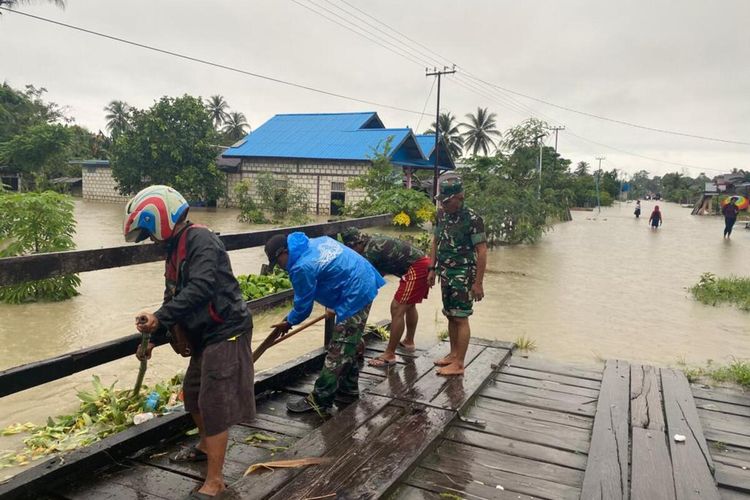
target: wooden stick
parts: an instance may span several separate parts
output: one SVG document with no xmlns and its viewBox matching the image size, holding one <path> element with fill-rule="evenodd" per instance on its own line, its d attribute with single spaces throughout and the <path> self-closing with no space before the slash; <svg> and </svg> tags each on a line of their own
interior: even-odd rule
<svg viewBox="0 0 750 500">
<path fill-rule="evenodd" d="M 320 321 L 326 317 L 325 313 L 320 316 L 300 325 L 299 327 L 290 331 L 282 337 L 279 337 L 275 328 L 269 335 L 253 352 L 253 361 L 256 362 L 267 349 L 281 342 Z"/>
</svg>

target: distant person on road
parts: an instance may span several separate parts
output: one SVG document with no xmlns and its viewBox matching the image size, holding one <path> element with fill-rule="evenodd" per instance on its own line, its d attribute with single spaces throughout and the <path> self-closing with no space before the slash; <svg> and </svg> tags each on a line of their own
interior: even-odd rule
<svg viewBox="0 0 750 500">
<path fill-rule="evenodd" d="M 173 342 L 184 334 L 190 349 L 181 349 L 182 355 L 191 357 L 183 382 L 184 404 L 198 428 L 200 438 L 197 444 L 169 456 L 172 462 L 207 462 L 205 481 L 185 498 L 192 499 L 208 498 L 218 495 L 226 489 L 223 474 L 223 468 L 228 441 L 228 431 L 231 426 L 254 419 L 255 407 L 251 345 L 252 319 L 232 270 L 229 258 L 222 241 L 208 228 L 193 224 L 187 220 L 189 205 L 175 189 L 161 185 L 154 185 L 144 189 L 128 202 L 125 212 L 124 235 L 127 242 L 138 242 L 149 238 L 158 244 L 165 246 L 167 255 L 165 273 L 166 283 L 163 305 L 153 313 L 143 311 L 136 316 L 136 328 L 142 333 L 151 334 L 151 340 L 144 351 L 139 346 L 136 357 L 149 359 L 157 339 L 163 339 L 171 333 Z"/>
<path fill-rule="evenodd" d="M 636 203 L 635 207 L 634 214 L 637 220 L 640 216 L 641 212 L 641 205 L 640 200 L 637 200 Z"/>
<path fill-rule="evenodd" d="M 464 206 L 464 192 L 461 180 L 457 178 L 449 178 L 440 183 L 437 199 L 441 205 L 436 221 L 431 249 L 431 266 L 428 280 L 431 286 L 435 283 L 436 274 L 440 277 L 443 306 L 443 314 L 447 317 L 450 342 L 450 353 L 445 357 L 434 362 L 439 368 L 437 374 L 447 376 L 455 376 L 464 374 L 464 362 L 470 339 L 469 317 L 473 312 L 473 302 L 482 300 L 484 296 L 483 281 L 486 265 L 487 247 L 484 223 L 481 217 L 472 210 Z"/>
<path fill-rule="evenodd" d="M 649 222 L 651 226 L 652 230 L 656 230 L 663 222 L 662 218 L 662 214 L 660 210 L 658 205 L 656 205 L 653 210 L 650 217 Z"/>
<path fill-rule="evenodd" d="M 406 351 L 411 352 L 415 350 L 415 336 L 418 320 L 417 304 L 427 297 L 429 290 L 428 279 L 430 260 L 423 251 L 407 242 L 396 238 L 380 235 L 368 235 L 351 226 L 341 233 L 343 243 L 367 259 L 381 275 L 392 274 L 400 277 L 399 286 L 390 305 L 391 323 L 389 343 L 383 354 L 369 361 L 370 366 L 385 367 L 396 364 L 396 350 L 399 346 Z M 407 338 L 400 342 L 405 328 Z"/>
<path fill-rule="evenodd" d="M 372 301 L 385 282 L 375 268 L 363 257 L 330 237 L 325 236 L 310 239 L 303 232 L 295 232 L 288 235 L 275 235 L 266 242 L 265 249 L 271 269 L 276 265 L 288 272 L 294 291 L 293 307 L 284 320 L 274 326 L 276 335 L 283 336 L 295 325 L 299 324 L 309 316 L 316 301 L 336 313 L 336 322 L 323 367 L 311 393 L 287 403 L 288 412 L 299 413 L 327 411 L 335 402 L 350 403 L 359 397 L 359 368 L 357 360 L 357 349 L 364 332 Z"/>
<path fill-rule="evenodd" d="M 725 226 L 724 233 L 723 237 L 728 239 L 731 235 L 733 227 L 736 221 L 739 210 L 738 206 L 735 203 L 735 199 L 734 197 L 729 200 L 729 202 L 723 207 L 722 212 L 725 218 Z"/>
</svg>

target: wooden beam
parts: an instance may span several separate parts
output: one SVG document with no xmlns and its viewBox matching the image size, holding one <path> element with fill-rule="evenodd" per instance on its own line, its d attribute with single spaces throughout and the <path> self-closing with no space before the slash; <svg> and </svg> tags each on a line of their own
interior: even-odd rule
<svg viewBox="0 0 750 500">
<path fill-rule="evenodd" d="M 628 363 L 620 360 L 607 360 L 602 377 L 602 383 L 594 421 L 593 430 L 581 495 L 581 500 L 625 500 L 629 499 L 628 480 L 628 467 L 629 421 L 628 416 L 630 397 L 630 372 Z"/>
<path fill-rule="evenodd" d="M 163 247 L 151 244 L 129 245 L 100 249 L 66 251 L 4 258 L 0 259 L 0 286 L 9 285 L 51 277 L 152 262 L 164 259 Z M 311 237 L 335 234 L 350 226 L 362 228 L 389 224 L 392 216 L 387 214 L 329 223 L 322 223 L 291 227 L 225 235 L 219 236 L 228 251 L 261 246 L 274 235 L 301 231 Z"/>
<path fill-rule="evenodd" d="M 34 362 L 0 371 L 0 397 L 5 396 L 65 377 L 78 372 L 122 358 L 133 355 L 141 338 L 140 334 L 134 334 L 125 337 L 92 346 L 48 359 Z M 252 313 L 287 302 L 293 297 L 292 289 L 247 302 Z"/>
</svg>

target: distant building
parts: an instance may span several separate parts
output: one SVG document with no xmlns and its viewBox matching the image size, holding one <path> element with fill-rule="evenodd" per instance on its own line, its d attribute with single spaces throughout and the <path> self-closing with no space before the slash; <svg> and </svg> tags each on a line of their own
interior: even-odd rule
<svg viewBox="0 0 750 500">
<path fill-rule="evenodd" d="M 366 172 L 370 165 L 373 152 L 391 138 L 390 160 L 403 174 L 406 185 L 411 186 L 413 173 L 422 170 L 425 178 L 430 177 L 433 168 L 435 148 L 435 135 L 415 135 L 410 128 L 386 128 L 375 112 L 356 113 L 304 114 L 286 114 L 276 115 L 245 138 L 223 152 L 219 167 L 227 173 L 227 206 L 236 205 L 233 186 L 246 179 L 254 180 L 260 173 L 271 173 L 281 182 L 288 182 L 307 190 L 311 202 L 310 211 L 319 214 L 336 214 L 340 203 L 362 200 L 364 191 L 347 187 L 347 181 Z M 439 168 L 444 171 L 456 168 L 445 144 L 441 141 L 439 153 Z"/>
<path fill-rule="evenodd" d="M 111 172 L 110 164 L 108 160 L 77 160 L 69 162 L 72 164 L 79 164 L 82 168 L 82 196 L 84 200 L 118 203 L 125 203 L 129 198 L 120 194 L 117 188 L 117 184 Z"/>
</svg>

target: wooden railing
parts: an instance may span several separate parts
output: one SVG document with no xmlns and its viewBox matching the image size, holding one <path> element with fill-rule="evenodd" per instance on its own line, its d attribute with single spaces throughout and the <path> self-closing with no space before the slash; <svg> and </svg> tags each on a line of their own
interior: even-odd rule
<svg viewBox="0 0 750 500">
<path fill-rule="evenodd" d="M 144 244 L 101 249 L 50 253 L 0 259 L 0 286 L 74 273 L 86 272 L 163 260 L 165 256 L 161 247 L 151 244 Z M 62 378 L 66 376 L 134 354 L 140 337 L 139 333 L 51 358 L 11 368 L 0 372 L 0 397 L 11 394 Z M 286 228 L 225 235 L 220 236 L 228 251 L 261 246 L 272 236 L 301 230 L 311 237 L 337 234 L 347 227 L 361 228 L 389 224 L 391 215 L 380 215 L 370 217 Z M 291 290 L 247 302 L 252 312 L 288 301 L 291 297 Z M 326 344 L 330 339 L 334 322 L 327 319 L 324 341 Z"/>
</svg>

